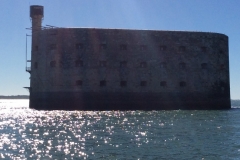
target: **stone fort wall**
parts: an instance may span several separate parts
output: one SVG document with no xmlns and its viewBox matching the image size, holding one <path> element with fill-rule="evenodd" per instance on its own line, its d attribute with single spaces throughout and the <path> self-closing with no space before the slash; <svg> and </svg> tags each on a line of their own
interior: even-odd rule
<svg viewBox="0 0 240 160">
<path fill-rule="evenodd" d="M 212 92 L 214 89 L 223 92 L 229 92 L 229 71 L 228 48 L 228 36 L 216 33 L 198 32 L 169 31 L 139 30 L 113 29 L 77 28 L 55 28 L 37 31 L 32 41 L 31 92 L 134 92 L 151 92 L 164 93 L 173 92 L 188 93 L 192 92 L 205 93 Z"/>
<path fill-rule="evenodd" d="M 230 97 L 228 47 L 228 37 L 224 34 L 200 32 L 162 31 L 146 30 L 110 29 L 80 28 L 47 28 L 41 26 L 43 15 L 43 6 L 34 5 L 30 7 L 30 15 L 32 22 L 32 38 L 30 96 L 30 108 L 53 110 L 51 109 L 64 110 L 149 110 L 172 109 L 230 109 Z"/>
</svg>

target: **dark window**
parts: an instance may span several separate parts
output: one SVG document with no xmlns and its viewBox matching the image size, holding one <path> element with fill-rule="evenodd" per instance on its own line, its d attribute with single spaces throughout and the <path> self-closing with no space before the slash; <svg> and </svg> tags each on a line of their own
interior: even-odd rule
<svg viewBox="0 0 240 160">
<path fill-rule="evenodd" d="M 222 54 L 225 52 L 223 50 L 219 50 L 219 53 Z"/>
<path fill-rule="evenodd" d="M 201 66 L 202 69 L 207 69 L 208 65 L 207 63 L 202 63 Z"/>
<path fill-rule="evenodd" d="M 37 47 L 36 45 L 34 48 L 35 51 L 38 51 L 39 49 L 38 45 Z"/>
<path fill-rule="evenodd" d="M 180 64 L 179 62 L 179 66 L 181 69 L 185 69 L 186 67 L 186 63 L 182 62 Z"/>
<path fill-rule="evenodd" d="M 56 67 L 56 61 L 51 61 L 50 64 L 51 67 Z"/>
<path fill-rule="evenodd" d="M 140 86 L 144 86 L 142 87 L 147 86 L 147 81 L 141 81 L 140 84 Z"/>
<path fill-rule="evenodd" d="M 101 87 L 106 86 L 106 82 L 107 81 L 103 80 L 101 82 L 100 80 L 100 85 Z"/>
<path fill-rule="evenodd" d="M 201 51 L 203 52 L 207 52 L 207 47 L 201 47 Z"/>
<path fill-rule="evenodd" d="M 167 68 L 167 66 L 166 62 L 161 62 L 160 64 L 160 68 Z"/>
<path fill-rule="evenodd" d="M 184 46 L 179 46 L 179 51 L 182 52 L 186 51 L 186 47 Z"/>
<path fill-rule="evenodd" d="M 147 46 L 145 45 L 140 45 L 140 50 L 144 51 L 147 50 Z"/>
<path fill-rule="evenodd" d="M 82 86 L 83 83 L 82 80 L 77 80 L 76 83 L 77 86 Z"/>
<path fill-rule="evenodd" d="M 101 50 L 107 49 L 107 44 L 102 43 L 104 44 L 100 44 L 99 49 L 100 47 L 100 51 Z"/>
<path fill-rule="evenodd" d="M 99 63 L 100 67 L 106 67 L 107 63 L 106 61 L 100 61 Z"/>
<path fill-rule="evenodd" d="M 120 50 L 127 50 L 127 45 L 125 44 L 121 44 L 120 46 Z"/>
<path fill-rule="evenodd" d="M 121 61 L 120 63 L 120 67 L 127 67 L 127 61 Z"/>
<path fill-rule="evenodd" d="M 160 84 L 160 86 L 164 87 L 167 86 L 167 82 L 165 81 L 161 81 Z"/>
<path fill-rule="evenodd" d="M 168 48 L 164 45 L 160 45 L 159 48 L 160 51 L 164 51 Z"/>
<path fill-rule="evenodd" d="M 75 61 L 75 66 L 78 67 L 82 67 L 83 65 L 83 61 L 82 60 L 79 60 Z"/>
<path fill-rule="evenodd" d="M 186 86 L 186 82 L 182 81 L 179 83 L 180 88 L 181 87 L 185 87 Z"/>
<path fill-rule="evenodd" d="M 77 43 L 75 46 L 76 49 L 83 49 L 84 47 L 85 46 L 81 43 Z"/>
<path fill-rule="evenodd" d="M 140 67 L 142 68 L 146 68 L 147 67 L 147 63 L 145 62 L 140 62 Z"/>
<path fill-rule="evenodd" d="M 221 70 L 225 69 L 225 65 L 224 64 L 220 64 L 220 68 Z"/>
<path fill-rule="evenodd" d="M 56 44 L 50 44 L 49 47 L 50 50 L 55 50 L 56 48 Z"/>
<path fill-rule="evenodd" d="M 36 61 L 34 64 L 34 68 L 38 69 L 36 68 L 38 68 L 38 63 Z"/>
<path fill-rule="evenodd" d="M 121 87 L 126 87 L 127 85 L 127 81 L 121 81 L 120 84 Z"/>
</svg>

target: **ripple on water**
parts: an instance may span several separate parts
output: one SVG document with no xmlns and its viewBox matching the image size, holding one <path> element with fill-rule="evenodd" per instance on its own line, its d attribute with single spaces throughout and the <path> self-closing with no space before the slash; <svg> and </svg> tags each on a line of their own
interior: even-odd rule
<svg viewBox="0 0 240 160">
<path fill-rule="evenodd" d="M 233 159 L 240 156 L 240 143 L 238 139 L 240 138 L 239 125 L 235 123 L 236 114 L 231 111 L 151 111 L 147 112 L 141 111 L 85 111 L 39 111 L 28 109 L 1 109 L 0 116 L 0 158 L 13 159 L 105 159 L 162 159 L 166 158 L 187 159 L 216 159 Z"/>
</svg>

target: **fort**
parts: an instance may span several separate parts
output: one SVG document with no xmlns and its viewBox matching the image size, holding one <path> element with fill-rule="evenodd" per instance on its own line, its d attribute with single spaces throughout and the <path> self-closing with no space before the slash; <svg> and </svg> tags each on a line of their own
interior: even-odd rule
<svg viewBox="0 0 240 160">
<path fill-rule="evenodd" d="M 228 46 L 228 37 L 223 34 L 207 32 L 173 31 L 149 30 L 113 29 L 91 28 L 70 28 L 42 27 L 43 10 L 43 6 L 34 5 L 30 7 L 30 15 L 32 22 L 32 31 L 31 66 L 26 69 L 31 74 L 30 85 L 30 108 L 42 110 L 126 110 L 157 110 L 188 109 L 230 109 L 229 55 Z"/>
</svg>

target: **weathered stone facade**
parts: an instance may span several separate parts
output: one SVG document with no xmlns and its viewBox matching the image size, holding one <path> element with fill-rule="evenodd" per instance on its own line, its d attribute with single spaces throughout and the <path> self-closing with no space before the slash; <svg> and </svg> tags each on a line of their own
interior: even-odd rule
<svg viewBox="0 0 240 160">
<path fill-rule="evenodd" d="M 225 109 L 230 108 L 228 38 L 226 35 L 216 33 L 172 31 L 142 30 L 112 29 L 80 28 L 59 28 L 43 29 L 37 28 L 33 31 L 32 48 L 30 107 L 38 109 L 62 109 L 101 110 L 158 109 Z"/>
</svg>

